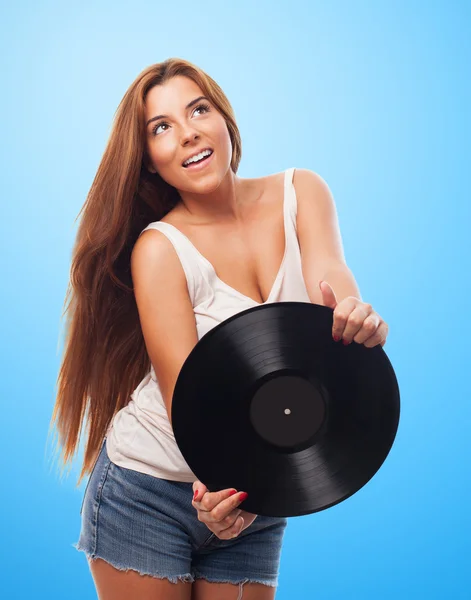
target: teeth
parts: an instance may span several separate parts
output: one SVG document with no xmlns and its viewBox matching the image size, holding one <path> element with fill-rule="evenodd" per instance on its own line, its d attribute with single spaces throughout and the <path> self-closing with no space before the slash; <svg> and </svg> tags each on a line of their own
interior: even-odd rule
<svg viewBox="0 0 471 600">
<path fill-rule="evenodd" d="M 183 163 L 184 167 L 185 166 L 193 162 L 200 160 L 204 157 L 209 155 L 213 152 L 210 150 L 206 150 L 192 157 Z"/>
</svg>

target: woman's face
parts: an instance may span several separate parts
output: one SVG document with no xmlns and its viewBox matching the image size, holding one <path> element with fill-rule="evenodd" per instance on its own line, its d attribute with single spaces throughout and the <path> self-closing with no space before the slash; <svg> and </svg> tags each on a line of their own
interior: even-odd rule
<svg viewBox="0 0 471 600">
<path fill-rule="evenodd" d="M 201 98 L 194 103 L 193 101 L 204 95 L 200 87 L 192 80 L 183 76 L 175 76 L 165 84 L 155 86 L 147 93 L 145 110 L 147 150 L 150 162 L 148 167 L 151 172 L 157 172 L 169 184 L 181 191 L 204 193 L 218 186 L 229 169 L 232 156 L 232 145 L 226 123 L 223 117 L 209 99 Z M 203 169 L 194 170 L 183 167 L 182 163 L 191 156 L 208 147 L 214 151 L 210 161 Z M 167 116 L 156 119 L 160 115 Z"/>
</svg>

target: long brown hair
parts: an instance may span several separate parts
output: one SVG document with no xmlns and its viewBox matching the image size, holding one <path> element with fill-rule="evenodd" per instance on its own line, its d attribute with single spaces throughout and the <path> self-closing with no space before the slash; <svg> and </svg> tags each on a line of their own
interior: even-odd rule
<svg viewBox="0 0 471 600">
<path fill-rule="evenodd" d="M 212 78 L 190 62 L 177 58 L 169 58 L 142 71 L 127 90 L 116 111 L 109 139 L 86 200 L 78 216 L 83 212 L 72 253 L 70 279 L 65 299 L 67 317 L 64 336 L 65 345 L 57 381 L 57 393 L 50 428 L 57 422 L 58 443 L 62 448 L 62 469 L 72 460 L 80 441 L 83 422 L 86 421 L 87 437 L 83 462 L 77 485 L 92 469 L 108 427 L 115 414 L 128 403 L 132 392 L 152 366 L 144 342 L 133 290 L 130 268 L 131 251 L 140 233 L 151 221 L 161 220 L 180 200 L 179 192 L 158 175 L 147 170 L 147 155 L 145 143 L 145 97 L 153 86 L 163 84 L 178 74 L 192 79 L 225 118 L 232 143 L 231 169 L 236 174 L 241 157 L 241 141 L 233 110 L 223 91 Z"/>
</svg>

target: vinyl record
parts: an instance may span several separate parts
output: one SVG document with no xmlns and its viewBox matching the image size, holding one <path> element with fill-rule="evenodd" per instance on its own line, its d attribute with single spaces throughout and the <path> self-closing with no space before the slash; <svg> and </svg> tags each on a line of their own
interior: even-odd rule
<svg viewBox="0 0 471 600">
<path fill-rule="evenodd" d="M 370 349 L 354 342 L 346 346 L 332 339 L 333 309 L 321 305 L 303 302 L 277 302 L 259 306 L 240 312 L 217 325 L 200 339 L 181 368 L 175 387 L 172 403 L 172 426 L 177 444 L 193 473 L 211 492 L 232 487 L 249 493 L 241 508 L 258 515 L 280 517 L 299 516 L 324 510 L 352 496 L 372 478 L 384 462 L 394 442 L 399 422 L 400 404 L 398 384 L 391 364 L 380 344 Z"/>
</svg>

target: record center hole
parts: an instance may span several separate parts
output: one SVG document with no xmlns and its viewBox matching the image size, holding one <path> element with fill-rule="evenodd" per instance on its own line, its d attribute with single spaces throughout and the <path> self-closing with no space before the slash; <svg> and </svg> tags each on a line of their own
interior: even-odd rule
<svg viewBox="0 0 471 600">
<path fill-rule="evenodd" d="M 288 415 L 289 414 L 291 414 L 291 410 L 288 408 L 287 407 L 284 411 L 284 413 Z"/>
</svg>

